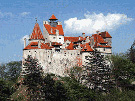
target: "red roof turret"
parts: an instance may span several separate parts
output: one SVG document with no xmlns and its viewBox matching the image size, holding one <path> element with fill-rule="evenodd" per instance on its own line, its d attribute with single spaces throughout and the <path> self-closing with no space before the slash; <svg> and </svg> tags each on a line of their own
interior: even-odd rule
<svg viewBox="0 0 135 101">
<path fill-rule="evenodd" d="M 58 20 L 54 15 L 53 13 L 49 20 Z"/>
</svg>

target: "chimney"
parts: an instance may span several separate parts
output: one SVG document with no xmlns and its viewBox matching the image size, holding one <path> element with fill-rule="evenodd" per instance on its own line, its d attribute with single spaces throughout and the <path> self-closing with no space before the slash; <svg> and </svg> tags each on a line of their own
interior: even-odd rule
<svg viewBox="0 0 135 101">
<path fill-rule="evenodd" d="M 106 38 L 106 33 L 107 33 L 105 30 L 105 36 Z"/>
<path fill-rule="evenodd" d="M 59 36 L 59 30 L 56 29 L 56 36 Z"/>
<path fill-rule="evenodd" d="M 79 35 L 79 39 L 80 41 L 80 37 Z"/>
<path fill-rule="evenodd" d="M 51 40 L 50 42 L 50 46 L 52 46 Z"/>
<path fill-rule="evenodd" d="M 50 25 L 49 24 L 49 22 L 47 21 L 43 21 L 43 25 L 46 24 Z"/>
<path fill-rule="evenodd" d="M 96 31 L 98 35 L 100 32 L 100 31 Z"/>
<path fill-rule="evenodd" d="M 53 33 L 52 28 L 51 29 L 51 33 Z"/>
<path fill-rule="evenodd" d="M 83 37 L 84 39 L 85 37 L 85 33 L 82 33 Z"/>
<path fill-rule="evenodd" d="M 62 25 L 62 23 L 60 22 L 58 22 L 58 25 Z"/>
<path fill-rule="evenodd" d="M 41 41 L 39 39 L 38 44 L 38 48 L 41 48 Z"/>
<path fill-rule="evenodd" d="M 26 46 L 26 38 L 24 38 L 24 49 Z"/>
</svg>

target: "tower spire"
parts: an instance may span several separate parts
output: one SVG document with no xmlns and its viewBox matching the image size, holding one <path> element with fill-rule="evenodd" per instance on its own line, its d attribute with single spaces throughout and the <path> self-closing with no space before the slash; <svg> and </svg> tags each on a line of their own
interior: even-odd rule
<svg viewBox="0 0 135 101">
<path fill-rule="evenodd" d="M 36 24 L 37 22 L 37 17 L 35 18 L 36 20 Z"/>
</svg>

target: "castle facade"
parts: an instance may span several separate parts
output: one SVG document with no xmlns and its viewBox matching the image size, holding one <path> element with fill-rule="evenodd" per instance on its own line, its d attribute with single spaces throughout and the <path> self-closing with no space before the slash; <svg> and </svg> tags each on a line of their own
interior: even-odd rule
<svg viewBox="0 0 135 101">
<path fill-rule="evenodd" d="M 56 21 L 58 20 L 53 14 L 48 21 L 43 21 L 43 34 L 41 31 L 38 23 L 36 22 L 32 33 L 29 37 L 29 43 L 30 44 L 26 45 L 26 39 L 24 39 L 23 59 L 24 60 L 29 55 L 30 55 L 34 58 L 37 58 L 43 69 L 45 73 L 53 73 L 57 75 L 63 76 L 67 73 L 65 72 L 72 67 L 77 66 L 84 66 L 89 62 L 86 58 L 88 57 L 86 56 L 91 56 L 91 53 L 94 52 L 95 49 L 99 51 L 103 55 L 109 55 L 112 53 L 112 49 L 111 44 L 112 44 L 111 40 L 112 38 L 108 32 L 107 31 L 103 32 L 96 32 L 98 33 L 91 35 L 93 36 L 85 36 L 85 33 L 82 33 L 82 36 L 74 37 L 64 36 L 63 28 L 61 22 Z M 25 71 L 25 67 L 21 70 Z"/>
</svg>

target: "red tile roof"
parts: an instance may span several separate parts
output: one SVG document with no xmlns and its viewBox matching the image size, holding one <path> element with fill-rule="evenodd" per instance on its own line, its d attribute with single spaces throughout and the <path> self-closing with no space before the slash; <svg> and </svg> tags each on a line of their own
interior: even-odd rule
<svg viewBox="0 0 135 101">
<path fill-rule="evenodd" d="M 30 37 L 30 41 L 32 39 L 40 39 L 45 40 L 43 36 L 40 28 L 38 23 L 36 23 L 34 27 L 33 31 Z"/>
<path fill-rule="evenodd" d="M 82 45 L 83 49 L 80 51 L 85 52 L 86 50 L 86 52 L 90 51 L 94 51 L 89 44 L 89 43 L 84 44 L 86 45 Z"/>
<path fill-rule="evenodd" d="M 68 40 L 72 42 L 75 42 L 79 40 L 79 37 L 64 37 L 64 42 Z"/>
<path fill-rule="evenodd" d="M 64 33 L 63 30 L 62 25 L 58 25 L 55 27 L 51 27 L 51 25 L 45 24 L 44 25 L 49 34 L 57 35 L 56 34 L 56 29 L 59 30 L 59 35 L 63 35 L 64 37 Z M 51 32 L 52 29 L 52 34 Z"/>
<path fill-rule="evenodd" d="M 74 46 L 73 48 L 74 44 L 72 42 L 68 45 L 70 46 L 65 47 L 69 50 L 74 50 Z"/>
<path fill-rule="evenodd" d="M 106 31 L 104 32 L 102 32 L 100 33 L 101 37 L 106 38 L 112 38 L 108 32 Z"/>
<path fill-rule="evenodd" d="M 54 15 L 53 13 L 49 20 L 58 20 Z"/>
<path fill-rule="evenodd" d="M 99 35 L 97 34 L 93 34 L 92 37 L 94 37 L 94 42 L 101 43 L 108 43 L 106 42 L 105 42 L 103 38 Z"/>
<path fill-rule="evenodd" d="M 72 42 L 76 42 L 84 40 L 86 40 L 86 36 L 85 38 L 82 37 L 81 36 L 79 41 L 79 37 L 64 37 L 64 42 L 68 40 Z"/>
<path fill-rule="evenodd" d="M 111 46 L 107 45 L 100 45 L 99 43 L 95 43 L 94 47 L 97 48 L 111 48 Z"/>
<path fill-rule="evenodd" d="M 41 48 L 38 48 L 38 42 L 31 42 L 31 43 L 27 45 L 24 49 L 24 50 L 31 49 L 51 49 L 47 44 L 41 43 Z"/>
</svg>

